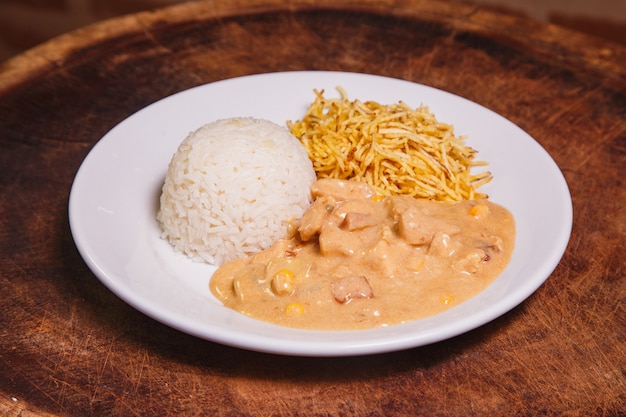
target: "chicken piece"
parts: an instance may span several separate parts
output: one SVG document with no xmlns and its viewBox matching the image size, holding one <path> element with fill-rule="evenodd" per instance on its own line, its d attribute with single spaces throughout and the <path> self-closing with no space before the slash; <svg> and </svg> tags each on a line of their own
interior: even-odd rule
<svg viewBox="0 0 626 417">
<path fill-rule="evenodd" d="M 232 283 L 232 289 L 236 297 L 243 302 L 253 299 L 255 293 L 257 293 L 259 287 L 264 285 L 265 281 L 265 270 L 266 266 L 262 263 L 251 262 L 244 265 L 234 276 Z"/>
<path fill-rule="evenodd" d="M 370 213 L 349 212 L 351 213 L 347 213 L 341 225 L 345 230 L 352 231 L 357 230 L 376 225 L 380 221 Z"/>
<path fill-rule="evenodd" d="M 494 235 L 489 234 L 481 231 L 481 239 L 484 243 L 483 249 L 489 252 L 494 253 L 500 253 L 503 249 L 503 240 L 500 236 Z"/>
<path fill-rule="evenodd" d="M 334 299 L 341 304 L 345 304 L 354 299 L 361 298 L 373 298 L 373 291 L 367 279 L 363 276 L 347 276 L 334 281 L 331 285 L 331 289 Z"/>
<path fill-rule="evenodd" d="M 355 231 L 351 231 L 343 230 L 334 224 L 328 223 L 322 227 L 319 236 L 319 241 L 320 253 L 324 256 L 352 256 L 357 254 L 361 254 L 372 248 L 380 238 L 380 227 L 368 228 Z"/>
<path fill-rule="evenodd" d="M 480 264 L 489 260 L 489 255 L 483 250 L 477 248 L 470 251 L 466 256 L 461 259 L 454 265 L 456 269 L 462 273 L 470 275 L 476 273 L 480 266 Z"/>
<path fill-rule="evenodd" d="M 349 200 L 361 198 L 372 198 L 375 194 L 374 190 L 367 184 L 362 182 L 354 181 L 324 178 L 318 180 L 312 184 L 311 191 L 313 198 L 330 195 L 335 197 L 338 200 Z"/>
<path fill-rule="evenodd" d="M 430 243 L 436 233 L 440 232 L 450 236 L 454 235 L 460 232 L 460 227 L 450 224 L 440 219 L 426 215 L 417 207 L 407 204 L 400 198 L 392 198 L 393 211 L 396 215 L 399 235 L 410 244 L 415 245 L 424 245 Z"/>
<path fill-rule="evenodd" d="M 433 256 L 444 257 L 448 257 L 453 255 L 456 251 L 459 245 L 458 242 L 453 242 L 451 238 L 448 234 L 441 232 L 435 232 L 430 242 L 428 249 L 428 254 Z"/>
<path fill-rule="evenodd" d="M 342 202 L 337 205 L 337 209 L 334 214 L 342 218 L 341 226 L 343 230 L 353 231 L 375 226 L 385 221 L 386 217 L 386 211 L 380 209 L 384 207 L 383 203 L 377 202 L 371 199 L 361 198 Z"/>
<path fill-rule="evenodd" d="M 305 211 L 300 222 L 298 229 L 299 234 L 302 241 L 307 241 L 320 232 L 321 228 L 327 221 L 335 206 L 336 202 L 335 198 L 331 196 L 321 196 L 315 200 L 309 209 Z"/>
<path fill-rule="evenodd" d="M 383 276 L 392 279 L 408 273 L 416 272 L 420 270 L 424 263 L 423 257 L 418 255 L 413 249 L 409 249 L 409 246 L 400 241 L 397 237 L 393 237 L 393 232 L 386 226 L 384 226 L 381 233 L 381 238 L 371 250 L 367 254 L 364 260 L 368 271 L 379 276 Z"/>
<path fill-rule="evenodd" d="M 254 255 L 254 262 L 266 264 L 277 258 L 281 259 L 293 257 L 299 249 L 296 241 L 292 239 L 279 239 L 269 248 Z"/>
</svg>

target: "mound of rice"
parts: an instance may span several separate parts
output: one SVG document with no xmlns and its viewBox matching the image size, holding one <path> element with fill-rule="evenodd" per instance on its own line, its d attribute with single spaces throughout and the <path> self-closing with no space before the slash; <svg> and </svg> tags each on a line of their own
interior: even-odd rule
<svg viewBox="0 0 626 417">
<path fill-rule="evenodd" d="M 286 128 L 269 121 L 250 118 L 232 118 L 210 123 L 189 134 L 180 145 L 170 162 L 162 191 L 157 218 L 161 226 L 163 238 L 167 239 L 176 250 L 184 253 L 195 260 L 217 265 L 267 249 L 277 240 L 286 236 L 290 222 L 300 217 L 311 204 L 310 187 L 316 177 L 310 160 L 304 147 Z"/>
</svg>

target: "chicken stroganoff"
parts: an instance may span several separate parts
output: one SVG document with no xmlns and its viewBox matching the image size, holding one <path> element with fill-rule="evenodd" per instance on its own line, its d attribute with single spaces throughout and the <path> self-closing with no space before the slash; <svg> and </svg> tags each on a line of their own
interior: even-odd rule
<svg viewBox="0 0 626 417">
<path fill-rule="evenodd" d="M 226 306 L 251 317 L 289 327 L 326 330 L 362 329 L 397 324 L 437 314 L 474 296 L 483 290 L 504 270 L 512 254 L 515 236 L 514 218 L 507 209 L 486 199 L 445 202 L 402 196 L 380 196 L 366 183 L 349 180 L 319 179 L 311 187 L 314 202 L 286 237 L 261 253 L 224 264 L 215 272 L 210 283 L 211 292 Z"/>
</svg>

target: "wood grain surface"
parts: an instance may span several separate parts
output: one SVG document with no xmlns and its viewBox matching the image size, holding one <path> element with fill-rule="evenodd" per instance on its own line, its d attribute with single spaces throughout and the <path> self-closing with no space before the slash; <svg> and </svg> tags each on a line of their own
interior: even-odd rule
<svg viewBox="0 0 626 417">
<path fill-rule="evenodd" d="M 625 312 L 626 198 L 624 179 L 626 160 L 626 48 L 521 18 L 442 1 L 410 0 L 214 1 L 188 4 L 108 21 L 59 37 L 0 65 L 0 336 L 0 416 L 436 416 L 626 416 L 626 316 Z M 198 339 L 159 324 L 130 307 L 103 286 L 80 258 L 69 231 L 67 208 L 70 186 L 82 159 L 103 134 L 132 113 L 161 98 L 199 84 L 253 73 L 306 69 L 342 70 L 386 75 L 434 86 L 470 99 L 505 116 L 532 135 L 555 159 L 570 185 L 574 209 L 573 235 L 562 261 L 544 285 L 519 307 L 477 330 L 437 344 L 394 353 L 350 358 L 299 358 L 248 352 Z"/>
</svg>

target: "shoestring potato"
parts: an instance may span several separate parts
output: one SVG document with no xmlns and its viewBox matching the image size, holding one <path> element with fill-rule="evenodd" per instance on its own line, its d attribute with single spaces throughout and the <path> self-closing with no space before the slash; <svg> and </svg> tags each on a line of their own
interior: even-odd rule
<svg viewBox="0 0 626 417">
<path fill-rule="evenodd" d="M 477 152 L 465 144 L 465 137 L 455 135 L 453 126 L 439 121 L 426 105 L 412 108 L 402 101 L 387 105 L 372 101 L 350 100 L 343 87 L 337 87 L 340 98 L 326 98 L 323 90 L 314 90 L 315 98 L 301 120 L 287 122 L 288 127 L 306 148 L 318 178 L 349 179 L 366 182 L 381 196 L 404 195 L 442 201 L 461 201 L 488 197 L 476 189 L 492 180 L 491 172 L 486 171 L 475 173 L 470 172 L 473 167 L 486 166 L 486 162 L 475 160 Z"/>
</svg>

